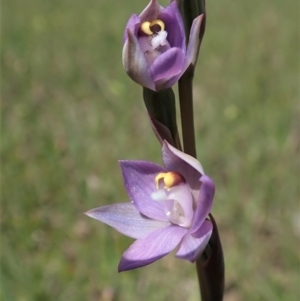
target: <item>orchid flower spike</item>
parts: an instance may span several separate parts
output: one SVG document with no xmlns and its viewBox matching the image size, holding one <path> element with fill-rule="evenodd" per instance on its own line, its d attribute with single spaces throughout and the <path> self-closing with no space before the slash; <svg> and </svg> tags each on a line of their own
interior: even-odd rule
<svg viewBox="0 0 300 301">
<path fill-rule="evenodd" d="M 178 81 L 189 65 L 196 62 L 200 43 L 200 38 L 199 34 L 203 15 L 197 17 L 194 21 L 191 29 L 188 48 L 186 48 L 186 38 L 185 34 L 184 23 L 178 8 L 176 1 L 172 1 L 165 9 L 158 4 L 157 0 L 151 0 L 149 4 L 139 16 L 133 14 L 130 18 L 126 26 L 123 39 L 124 44 L 123 49 L 123 64 L 126 71 L 133 80 L 141 85 L 154 91 L 170 88 Z"/>
<path fill-rule="evenodd" d="M 137 240 L 124 252 L 119 265 L 119 272 L 145 266 L 165 256 L 177 247 L 176 257 L 194 262 L 202 253 L 210 238 L 212 231 L 212 222 L 207 218 L 212 206 L 215 188 L 212 180 L 206 176 L 200 163 L 194 158 L 176 149 L 165 141 L 162 151 L 164 167 L 145 161 L 120 161 L 125 187 L 130 198 L 131 202 L 114 204 L 97 208 L 86 212 L 87 215 L 111 226 L 121 233 Z"/>
</svg>

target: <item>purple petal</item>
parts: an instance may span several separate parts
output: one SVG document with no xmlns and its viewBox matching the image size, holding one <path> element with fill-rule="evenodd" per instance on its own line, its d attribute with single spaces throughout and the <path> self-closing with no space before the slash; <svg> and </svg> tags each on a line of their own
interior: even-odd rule
<svg viewBox="0 0 300 301">
<path fill-rule="evenodd" d="M 168 221 L 162 205 L 160 202 L 155 201 L 151 198 L 151 194 L 157 190 L 155 180 L 156 175 L 161 172 L 165 172 L 165 169 L 155 164 L 150 162 L 140 161 L 120 161 L 120 165 L 122 170 L 124 182 L 125 187 L 130 198 L 133 203 L 139 212 L 154 220 Z"/>
<path fill-rule="evenodd" d="M 128 37 L 127 34 L 127 30 L 129 29 L 136 37 L 138 32 L 138 31 L 140 27 L 141 22 L 139 17 L 135 14 L 133 14 L 128 21 L 126 25 L 125 30 L 123 36 L 123 44 L 125 43 Z"/>
<path fill-rule="evenodd" d="M 149 67 L 144 55 L 140 48 L 137 37 L 128 28 L 127 30 L 128 38 L 124 45 L 122 58 L 123 60 L 123 65 L 125 69 L 128 74 L 133 80 L 141 85 L 155 91 L 155 85 L 151 75 Z"/>
<path fill-rule="evenodd" d="M 145 236 L 158 229 L 170 225 L 170 222 L 163 222 L 150 219 L 145 217 L 140 214 L 133 204 L 129 203 L 121 203 L 117 204 L 114 204 L 93 209 L 85 213 L 85 214 L 110 226 L 117 230 L 119 232 L 125 235 L 136 239 Z"/>
<path fill-rule="evenodd" d="M 162 151 L 163 155 L 163 159 L 165 167 L 168 171 L 174 171 L 180 173 L 185 179 L 190 187 L 195 199 L 199 198 L 198 197 L 199 190 L 201 185 L 199 181 L 200 178 L 204 173 L 203 169 L 199 161 L 192 157 L 178 150 L 166 142 L 164 142 Z"/>
<path fill-rule="evenodd" d="M 185 57 L 182 52 L 179 48 L 171 48 L 160 55 L 154 62 L 151 66 L 150 69 L 153 79 L 156 85 L 157 90 L 159 90 L 161 85 L 162 85 L 173 77 L 181 73 L 185 59 Z"/>
<path fill-rule="evenodd" d="M 207 245 L 212 233 L 212 224 L 210 221 L 206 220 L 198 230 L 198 231 L 194 233 L 191 236 L 189 233 L 184 237 L 182 241 L 179 249 L 177 253 L 176 252 L 176 257 L 194 262 L 202 253 Z"/>
<path fill-rule="evenodd" d="M 172 225 L 158 230 L 145 237 L 139 239 L 134 242 L 124 253 L 119 264 L 119 272 L 127 270 L 133 269 L 147 265 L 163 257 L 172 251 L 180 242 L 183 236 L 187 233 L 188 229 Z"/>
<path fill-rule="evenodd" d="M 167 38 L 171 46 L 172 47 L 176 47 L 180 48 L 184 55 L 186 51 L 185 38 L 185 32 L 183 20 L 179 11 L 176 1 L 172 2 L 170 5 L 166 7 L 158 17 L 158 19 L 161 19 L 165 24 L 165 29 L 168 33 L 168 38 Z"/>
<path fill-rule="evenodd" d="M 194 233 L 199 229 L 210 212 L 212 207 L 215 190 L 215 186 L 213 181 L 207 176 L 203 175 L 200 180 L 201 184 L 200 191 L 195 212 L 194 213 L 194 217 L 192 226 L 190 230 L 191 233 Z"/>
<path fill-rule="evenodd" d="M 156 20 L 161 11 L 163 11 L 164 8 L 158 4 L 157 0 L 151 0 L 147 6 L 142 12 L 139 16 L 141 20 L 141 22 L 148 21 Z"/>
<path fill-rule="evenodd" d="M 198 56 L 201 41 L 200 37 L 200 33 L 202 22 L 204 18 L 203 14 L 194 19 L 194 20 L 191 28 L 189 40 L 186 57 L 186 61 L 184 69 L 185 71 L 189 66 L 191 64 L 195 67 Z"/>
</svg>

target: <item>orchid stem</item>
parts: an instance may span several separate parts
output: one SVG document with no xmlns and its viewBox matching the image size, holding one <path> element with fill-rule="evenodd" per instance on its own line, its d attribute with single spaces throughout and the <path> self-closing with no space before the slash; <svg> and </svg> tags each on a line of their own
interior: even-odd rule
<svg viewBox="0 0 300 301">
<path fill-rule="evenodd" d="M 207 248 L 210 253 L 208 257 L 200 256 L 196 261 L 196 267 L 198 278 L 201 296 L 201 301 L 222 301 L 224 293 L 224 287 L 225 271 L 223 251 L 216 222 L 213 216 L 210 213 L 209 217 L 213 225 L 213 232 L 211 237 L 210 242 Z"/>
<path fill-rule="evenodd" d="M 196 149 L 195 138 L 193 106 L 193 85 L 194 69 L 191 65 L 183 75 L 179 81 L 179 97 L 181 118 L 182 134 L 184 152 L 196 158 Z"/>
<path fill-rule="evenodd" d="M 201 297 L 201 301 L 222 301 L 224 289 L 224 261 L 222 247 L 217 228 L 217 225 L 212 215 L 209 217 L 213 224 L 213 233 L 209 243 L 201 256 L 196 259 L 196 267 Z M 184 152 L 196 158 L 195 128 L 194 127 L 193 104 L 193 84 L 194 70 L 193 66 L 190 66 L 179 81 L 179 97 L 181 117 L 182 135 Z"/>
</svg>

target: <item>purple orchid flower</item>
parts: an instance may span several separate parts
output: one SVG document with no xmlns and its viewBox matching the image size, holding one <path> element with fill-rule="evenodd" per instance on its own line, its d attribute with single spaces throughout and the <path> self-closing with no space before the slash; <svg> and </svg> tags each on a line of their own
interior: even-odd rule
<svg viewBox="0 0 300 301">
<path fill-rule="evenodd" d="M 192 157 L 176 149 L 165 141 L 162 150 L 164 167 L 145 161 L 120 161 L 126 190 L 132 202 L 114 204 L 97 208 L 86 212 L 87 215 L 111 226 L 121 233 L 137 240 L 124 252 L 119 265 L 119 272 L 145 266 L 165 256 L 178 246 L 176 257 L 194 262 L 202 253 L 210 238 L 212 231 L 212 222 L 207 218 L 212 206 L 215 188 L 212 180 L 206 176 L 200 163 Z"/>
<path fill-rule="evenodd" d="M 191 29 L 188 48 L 186 48 L 186 38 L 183 20 L 179 11 L 176 1 L 172 1 L 165 9 L 158 4 L 157 0 L 151 0 L 149 4 L 139 16 L 133 14 L 127 23 L 123 39 L 124 43 L 123 52 L 123 64 L 126 71 L 133 80 L 143 86 L 155 91 L 169 88 L 175 84 L 191 63 L 195 63 L 198 54 L 200 43 L 200 29 L 203 15 L 197 17 L 194 21 Z"/>
</svg>

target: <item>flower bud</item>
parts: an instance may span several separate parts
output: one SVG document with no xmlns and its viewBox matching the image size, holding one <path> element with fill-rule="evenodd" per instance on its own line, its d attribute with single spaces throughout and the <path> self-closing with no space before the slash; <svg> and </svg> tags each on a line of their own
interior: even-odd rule
<svg viewBox="0 0 300 301">
<path fill-rule="evenodd" d="M 141 85 L 154 91 L 157 91 L 169 88 L 175 84 L 191 63 L 195 62 L 195 57 L 198 53 L 199 39 L 199 32 L 202 19 L 202 15 L 194 20 L 191 30 L 188 48 L 186 46 L 186 38 L 183 20 L 178 8 L 176 1 L 171 2 L 165 9 L 158 4 L 157 0 L 151 0 L 149 4 L 139 16 L 133 14 L 127 23 L 124 35 L 123 58 L 123 64 L 126 71 L 133 80 Z"/>
</svg>

